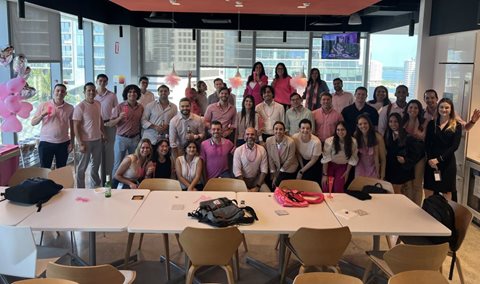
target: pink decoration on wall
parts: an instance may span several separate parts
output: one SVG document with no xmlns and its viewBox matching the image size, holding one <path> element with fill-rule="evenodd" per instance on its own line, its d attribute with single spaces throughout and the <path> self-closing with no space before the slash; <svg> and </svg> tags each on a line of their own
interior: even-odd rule
<svg viewBox="0 0 480 284">
<path fill-rule="evenodd" d="M 1 127 L 1 131 L 4 132 L 20 132 L 22 129 L 22 125 L 21 123 L 15 115 L 11 115 L 4 119 Z"/>
<path fill-rule="evenodd" d="M 17 112 L 17 115 L 20 117 L 25 119 L 29 117 L 31 110 L 32 112 L 33 107 L 30 103 L 26 102 L 21 102 L 21 108 L 19 112 Z"/>
<path fill-rule="evenodd" d="M 237 88 L 241 86 L 243 82 L 243 80 L 239 71 L 239 67 L 237 65 L 237 71 L 234 77 L 230 78 L 229 79 L 231 87 L 236 89 Z"/>
<path fill-rule="evenodd" d="M 10 95 L 4 99 L 4 102 L 6 106 L 7 110 L 8 110 L 11 112 L 16 114 L 16 113 L 20 111 L 21 107 L 20 97 L 15 95 Z"/>
<path fill-rule="evenodd" d="M 296 75 L 298 76 L 294 76 L 290 81 L 290 84 L 293 88 L 298 89 L 305 89 L 305 88 L 307 85 L 307 78 L 300 76 L 302 75 Z"/>
<path fill-rule="evenodd" d="M 7 108 L 4 102 L 5 101 L 0 100 L 0 115 L 1 117 L 6 118 L 12 115 L 12 114 Z"/>
<path fill-rule="evenodd" d="M 8 92 L 7 85 L 5 83 L 1 83 L 3 84 L 0 84 L 0 100 L 2 100 L 9 95 L 9 90 Z"/>
<path fill-rule="evenodd" d="M 173 66 L 172 72 L 165 77 L 165 80 L 166 84 L 173 88 L 173 87 L 177 86 L 181 79 L 177 74 Z"/>
<path fill-rule="evenodd" d="M 12 93 L 18 93 L 22 90 L 26 83 L 25 79 L 21 77 L 17 77 L 17 78 L 10 79 L 7 83 L 7 90 Z"/>
</svg>

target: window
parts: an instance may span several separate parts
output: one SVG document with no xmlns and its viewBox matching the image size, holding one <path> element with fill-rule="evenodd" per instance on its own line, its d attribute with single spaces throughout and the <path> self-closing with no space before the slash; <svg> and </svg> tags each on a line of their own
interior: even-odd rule
<svg viewBox="0 0 480 284">
<path fill-rule="evenodd" d="M 93 23 L 93 38 L 94 38 L 93 42 L 94 64 L 94 75 L 95 79 L 98 74 L 105 73 L 105 42 L 104 29 L 104 25 L 100 23 Z"/>
</svg>

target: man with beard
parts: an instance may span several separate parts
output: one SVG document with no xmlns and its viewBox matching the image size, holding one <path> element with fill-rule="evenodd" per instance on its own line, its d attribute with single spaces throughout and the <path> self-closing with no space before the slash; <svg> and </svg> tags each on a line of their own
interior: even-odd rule
<svg viewBox="0 0 480 284">
<path fill-rule="evenodd" d="M 216 103 L 209 105 L 207 108 L 204 119 L 205 119 L 205 127 L 210 130 L 210 125 L 213 121 L 217 121 L 221 123 L 222 127 L 223 137 L 228 139 L 233 142 L 234 138 L 234 131 L 236 127 L 236 110 L 235 106 L 231 105 L 229 101 L 230 92 L 228 88 L 222 87 L 219 93 L 220 101 Z"/>
<path fill-rule="evenodd" d="M 244 180 L 249 191 L 253 192 L 264 191 L 269 191 L 264 184 L 265 178 L 268 172 L 268 160 L 266 150 L 261 146 L 255 143 L 257 138 L 256 131 L 253 127 L 250 127 L 245 130 L 244 140 L 245 138 L 246 143 L 235 150 L 233 160 L 233 175 L 238 179 Z"/>
<path fill-rule="evenodd" d="M 167 139 L 169 134 L 169 123 L 173 117 L 177 114 L 178 110 L 176 105 L 168 101 L 168 97 L 170 92 L 169 88 L 165 85 L 161 85 L 158 89 L 159 99 L 160 100 L 151 102 L 146 106 L 142 117 L 143 139 L 147 138 L 151 141 L 152 145 L 156 145 L 160 139 Z"/>
<path fill-rule="evenodd" d="M 342 79 L 338 78 L 333 79 L 333 84 L 335 92 L 332 95 L 332 104 L 333 108 L 336 112 L 341 113 L 344 108 L 350 105 L 354 102 L 354 98 L 352 93 L 343 91 L 343 83 Z"/>
<path fill-rule="evenodd" d="M 234 148 L 233 143 L 229 140 L 222 137 L 222 123 L 216 120 L 211 122 L 210 130 L 212 137 L 209 139 L 202 142 L 200 154 L 204 164 L 204 181 L 207 182 L 210 178 L 225 177 L 231 178 L 232 175 L 228 165 L 229 157 Z"/>
<path fill-rule="evenodd" d="M 175 116 L 170 122 L 169 131 L 169 138 L 170 144 L 174 158 L 183 155 L 183 147 L 187 142 L 194 141 L 199 141 L 203 140 L 204 136 L 204 126 L 203 121 L 201 117 L 191 112 L 191 101 L 187 98 L 182 98 L 179 103 L 180 113 Z"/>
</svg>

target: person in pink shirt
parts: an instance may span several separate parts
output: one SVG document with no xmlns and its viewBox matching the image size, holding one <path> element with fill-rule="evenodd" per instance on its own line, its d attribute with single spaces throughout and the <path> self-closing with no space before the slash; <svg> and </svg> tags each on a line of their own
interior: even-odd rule
<svg viewBox="0 0 480 284">
<path fill-rule="evenodd" d="M 291 76 L 289 76 L 287 69 L 284 63 L 278 63 L 275 69 L 275 77 L 271 85 L 274 88 L 276 96 L 275 97 L 275 101 L 283 105 L 286 111 L 289 107 L 291 103 L 290 102 L 290 95 L 296 91 L 290 84 Z"/>
<path fill-rule="evenodd" d="M 333 108 L 336 112 L 341 113 L 344 107 L 349 106 L 349 105 L 353 104 L 354 100 L 353 94 L 349 92 L 345 92 L 343 89 L 343 83 L 342 79 L 338 78 L 333 79 L 333 84 L 335 92 L 332 95 L 332 104 Z"/>
<path fill-rule="evenodd" d="M 192 72 L 188 72 L 188 81 L 187 86 L 185 92 L 185 96 L 190 99 L 191 105 L 191 112 L 200 116 L 204 116 L 207 106 L 208 106 L 207 101 L 207 97 L 206 93 L 207 87 L 206 83 L 203 81 L 197 81 L 197 90 L 191 87 L 191 82 Z"/>
<path fill-rule="evenodd" d="M 79 146 L 80 156 L 80 160 L 77 167 L 76 174 L 76 178 L 77 188 L 85 188 L 85 174 L 91 158 L 90 181 L 90 187 L 97 187 L 101 185 L 99 170 L 102 154 L 102 139 L 105 139 L 103 123 L 101 113 L 101 106 L 99 102 L 94 99 L 96 95 L 94 83 L 88 82 L 84 87 L 85 100 L 76 105 L 73 113 L 74 129 L 76 140 Z"/>
<path fill-rule="evenodd" d="M 230 156 L 234 150 L 234 146 L 231 141 L 222 137 L 222 124 L 217 120 L 211 122 L 210 130 L 212 137 L 209 139 L 202 142 L 200 155 L 204 164 L 204 172 L 205 182 L 212 178 L 225 177 L 233 178 L 228 162 Z"/>
<path fill-rule="evenodd" d="M 261 92 L 261 87 L 268 84 L 268 78 L 265 74 L 264 65 L 260 62 L 256 62 L 253 66 L 252 70 L 252 74 L 248 77 L 245 91 L 244 92 L 244 96 L 249 95 L 253 95 L 255 102 L 255 106 L 261 103 L 263 99 Z"/>
<path fill-rule="evenodd" d="M 335 128 L 339 121 L 343 120 L 341 113 L 337 112 L 332 106 L 332 95 L 327 92 L 323 92 L 320 98 L 321 104 L 321 108 L 313 111 L 313 118 L 315 125 L 315 134 L 323 144 L 327 138 L 333 136 L 335 133 Z"/>
<path fill-rule="evenodd" d="M 40 132 L 40 142 L 38 148 L 41 167 L 46 168 L 51 168 L 53 158 L 55 158 L 55 164 L 57 169 L 65 166 L 67 161 L 69 152 L 73 149 L 74 142 L 73 119 L 72 121 L 74 107 L 63 100 L 67 94 L 66 86 L 63 84 L 55 84 L 53 95 L 53 100 L 40 104 L 35 115 L 31 121 L 32 126 L 38 125 L 42 121 L 42 126 Z"/>
<path fill-rule="evenodd" d="M 305 100 L 305 107 L 313 111 L 320 108 L 320 94 L 323 92 L 329 92 L 329 89 L 325 81 L 321 80 L 320 72 L 318 68 L 312 68 L 310 71 L 309 77 L 307 82 L 307 86 L 304 92 L 303 97 Z"/>
<path fill-rule="evenodd" d="M 212 104 L 208 106 L 205 115 L 204 120 L 206 129 L 210 129 L 210 124 L 214 121 L 219 121 L 223 127 L 222 131 L 223 133 L 223 137 L 227 138 L 233 142 L 234 140 L 236 125 L 236 108 L 229 103 L 230 90 L 224 86 L 219 92 L 220 102 Z"/>
<path fill-rule="evenodd" d="M 147 104 L 155 100 L 155 98 L 154 94 L 150 91 L 148 89 L 149 80 L 148 77 L 144 76 L 141 76 L 139 79 L 139 86 L 141 93 L 141 95 L 138 101 L 141 105 L 145 107 Z"/>
</svg>

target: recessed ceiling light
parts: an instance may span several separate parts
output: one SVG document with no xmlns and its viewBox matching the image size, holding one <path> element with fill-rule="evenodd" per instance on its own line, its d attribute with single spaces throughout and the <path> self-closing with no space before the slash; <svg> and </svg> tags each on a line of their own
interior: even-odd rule
<svg viewBox="0 0 480 284">
<path fill-rule="evenodd" d="M 303 2 L 303 4 L 296 7 L 299 9 L 305 9 L 311 5 L 311 3 L 309 2 Z"/>
<path fill-rule="evenodd" d="M 182 5 L 176 1 L 178 0 L 169 0 L 170 4 L 176 6 Z"/>
</svg>

